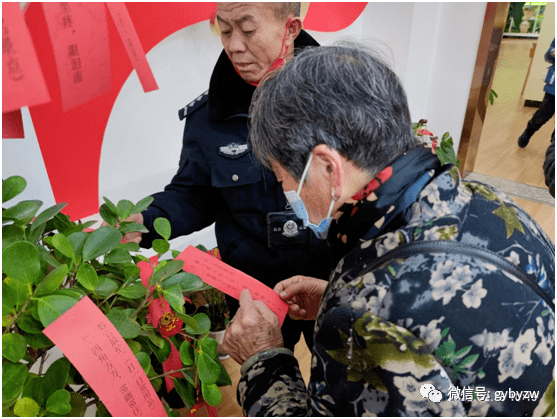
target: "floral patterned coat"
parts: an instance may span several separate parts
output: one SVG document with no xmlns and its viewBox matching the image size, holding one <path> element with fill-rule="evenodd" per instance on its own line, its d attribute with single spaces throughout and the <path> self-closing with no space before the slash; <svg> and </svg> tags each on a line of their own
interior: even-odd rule
<svg viewBox="0 0 557 419">
<path fill-rule="evenodd" d="M 457 253 L 417 253 L 409 257 L 398 258 L 370 271 L 364 268 L 354 274 L 354 266 L 364 266 L 402 244 L 418 241 L 445 240 L 471 244 L 491 250 L 535 277 L 539 286 L 554 304 L 555 273 L 554 246 L 536 222 L 508 197 L 485 184 L 462 181 L 456 169 L 445 166 L 425 187 L 407 213 L 404 225 L 369 240 L 364 239 L 338 263 L 322 299 L 316 324 L 310 384 L 306 389 L 293 354 L 284 348 L 268 350 L 254 356 L 243 364 L 237 399 L 248 416 L 293 416 L 316 415 L 345 416 L 464 416 L 508 415 L 512 416 L 554 414 L 554 309 L 521 280 L 490 263 Z"/>
</svg>

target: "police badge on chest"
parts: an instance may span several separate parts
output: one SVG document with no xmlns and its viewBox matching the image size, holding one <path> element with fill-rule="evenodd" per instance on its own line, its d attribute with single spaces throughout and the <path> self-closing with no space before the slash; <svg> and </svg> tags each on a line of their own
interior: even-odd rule
<svg viewBox="0 0 557 419">
<path fill-rule="evenodd" d="M 268 244 L 269 249 L 281 249 L 294 247 L 305 246 L 310 243 L 309 230 L 303 226 L 303 222 L 296 216 L 294 212 L 288 212 L 275 212 L 267 214 Z"/>
</svg>

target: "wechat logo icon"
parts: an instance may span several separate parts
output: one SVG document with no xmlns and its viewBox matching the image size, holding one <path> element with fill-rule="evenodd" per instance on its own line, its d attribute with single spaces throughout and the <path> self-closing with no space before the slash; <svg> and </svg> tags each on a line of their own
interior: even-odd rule
<svg viewBox="0 0 557 419">
<path fill-rule="evenodd" d="M 423 384 L 420 388 L 420 393 L 422 396 L 422 398 L 427 398 L 431 401 L 439 404 L 442 399 L 442 393 L 433 386 L 434 385 L 428 384 Z"/>
</svg>

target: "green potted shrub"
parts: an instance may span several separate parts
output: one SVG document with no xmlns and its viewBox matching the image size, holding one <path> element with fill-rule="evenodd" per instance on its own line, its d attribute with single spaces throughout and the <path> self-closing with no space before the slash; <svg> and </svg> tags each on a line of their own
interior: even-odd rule
<svg viewBox="0 0 557 419">
<path fill-rule="evenodd" d="M 133 231 L 146 231 L 143 225 L 125 221 L 131 214 L 143 211 L 153 201 L 150 196 L 135 204 L 125 199 L 115 204 L 105 198 L 100 210 L 101 217 L 109 224 L 90 232 L 88 228 L 94 223 L 73 222 L 61 212 L 66 204 L 58 204 L 39 212 L 42 202 L 35 200 L 22 201 L 2 210 L 2 388 L 3 416 L 83 416 L 88 406 L 97 406 L 97 416 L 108 416 L 108 412 L 97 395 L 67 358 L 63 357 L 48 365 L 47 359 L 54 345 L 42 331 L 46 326 L 86 296 L 103 312 L 125 340 L 157 392 L 164 390 L 163 381 L 175 371 L 165 373 L 161 366 L 169 357 L 172 344 L 179 351 L 181 363 L 178 370 L 185 378 L 172 378 L 176 391 L 189 409 L 203 401 L 215 407 L 222 400 L 219 386 L 232 384 L 217 355 L 217 342 L 208 336 L 211 326 L 210 318 L 204 313 L 188 314 L 184 298 L 209 288 L 198 276 L 182 271 L 183 262 L 175 259 L 179 252 L 171 251 L 172 257 L 160 261 L 142 281 L 142 272 L 138 264 L 151 265 L 150 261 L 139 253 L 139 246 L 135 243 L 122 243 L 123 234 Z M 160 258 L 169 251 L 170 225 L 166 219 L 157 219 L 154 229 L 164 238 L 155 241 L 152 246 Z M 2 205 L 21 193 L 26 188 L 26 181 L 17 175 L 2 181 Z M 170 307 L 156 320 L 155 304 L 164 298 Z M 170 331 L 166 321 L 170 315 L 180 327 Z M 170 415 L 176 416 L 177 412 L 165 406 Z"/>
</svg>

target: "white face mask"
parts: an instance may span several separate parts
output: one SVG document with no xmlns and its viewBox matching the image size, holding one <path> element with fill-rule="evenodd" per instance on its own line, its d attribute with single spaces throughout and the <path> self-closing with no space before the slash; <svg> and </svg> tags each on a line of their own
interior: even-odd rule
<svg viewBox="0 0 557 419">
<path fill-rule="evenodd" d="M 312 224 L 309 220 L 309 215 L 305 205 L 300 196 L 301 189 L 309 169 L 313 154 L 311 153 L 301 178 L 298 190 L 293 190 L 284 192 L 285 196 L 293 211 L 303 222 L 304 226 L 312 230 L 315 235 L 320 239 L 325 240 L 327 237 L 329 229 L 333 219 L 331 215 L 335 200 L 334 195 L 334 191 L 332 191 L 332 200 L 327 215 L 318 225 Z"/>
</svg>

